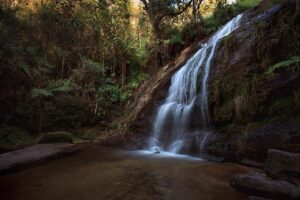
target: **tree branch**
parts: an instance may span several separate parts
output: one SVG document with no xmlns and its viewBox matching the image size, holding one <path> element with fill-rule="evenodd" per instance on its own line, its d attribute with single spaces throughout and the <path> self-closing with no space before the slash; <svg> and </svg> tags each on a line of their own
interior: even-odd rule
<svg viewBox="0 0 300 200">
<path fill-rule="evenodd" d="M 188 7 L 190 7 L 192 2 L 194 1 L 192 0 L 190 0 L 182 10 L 177 12 L 166 13 L 160 16 L 158 16 L 157 20 L 158 22 L 156 23 L 160 24 L 160 23 L 163 19 L 164 17 L 171 16 L 177 16 L 181 14 L 186 11 Z"/>
</svg>

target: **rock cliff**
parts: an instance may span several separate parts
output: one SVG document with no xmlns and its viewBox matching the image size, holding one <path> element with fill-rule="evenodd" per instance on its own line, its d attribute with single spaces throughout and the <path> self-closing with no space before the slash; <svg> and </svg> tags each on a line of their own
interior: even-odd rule
<svg viewBox="0 0 300 200">
<path fill-rule="evenodd" d="M 215 129 L 215 136 L 208 143 L 206 148 L 208 153 L 224 157 L 231 160 L 240 160 L 246 158 L 258 160 L 265 160 L 267 155 L 267 149 L 274 148 L 296 152 L 300 151 L 299 142 L 295 142 L 300 136 L 300 83 L 300 24 L 293 17 L 295 8 L 292 3 L 275 4 L 270 1 L 263 1 L 259 6 L 244 13 L 242 25 L 219 43 L 213 66 L 210 73 L 209 88 L 210 93 L 209 100 L 210 116 Z M 121 131 L 123 132 L 126 143 L 133 143 L 136 139 L 147 137 L 151 130 L 151 120 L 157 106 L 166 94 L 172 74 L 185 63 L 188 58 L 199 48 L 200 41 L 184 50 L 174 62 L 164 67 L 154 76 L 143 85 L 136 94 L 134 100 L 127 108 L 128 115 L 122 119 Z M 144 144 L 139 140 L 139 146 Z"/>
</svg>

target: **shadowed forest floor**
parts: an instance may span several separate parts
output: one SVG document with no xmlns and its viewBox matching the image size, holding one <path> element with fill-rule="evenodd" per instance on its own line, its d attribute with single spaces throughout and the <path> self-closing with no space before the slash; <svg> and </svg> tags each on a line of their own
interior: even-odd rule
<svg viewBox="0 0 300 200">
<path fill-rule="evenodd" d="M 187 199 L 200 199 L 204 200 L 209 199 L 229 199 L 233 200 L 238 199 L 247 199 L 244 195 L 229 186 L 228 179 L 231 174 L 248 172 L 248 168 L 228 163 L 213 163 L 205 161 L 186 158 L 164 157 L 153 155 L 140 155 L 135 152 L 127 152 L 96 147 L 97 146 L 87 146 L 83 151 L 42 165 L 31 168 L 12 174 L 0 177 L 0 193 L 1 199 L 12 200 L 46 200 L 50 199 L 63 200 L 70 199 L 74 200 L 81 199 L 136 199 L 140 200 L 145 199 Z"/>
</svg>

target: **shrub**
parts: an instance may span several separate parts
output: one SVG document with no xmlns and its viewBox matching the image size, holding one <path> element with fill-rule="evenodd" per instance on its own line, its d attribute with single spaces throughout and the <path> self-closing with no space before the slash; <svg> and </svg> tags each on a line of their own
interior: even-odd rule
<svg viewBox="0 0 300 200">
<path fill-rule="evenodd" d="M 82 98 L 66 95 L 62 95 L 64 96 L 59 96 L 55 97 L 53 101 L 47 102 L 46 101 L 45 112 L 45 125 L 48 130 L 55 130 L 63 128 L 76 128 L 80 127 L 87 121 L 88 117 L 88 113 L 86 107 L 86 105 Z"/>
<path fill-rule="evenodd" d="M 7 126 L 3 126 L 1 127 L 0 128 L 0 151 L 4 151 L 16 148 L 18 146 L 27 144 L 30 142 L 31 138 L 25 131 L 19 129 L 19 128 Z"/>
</svg>

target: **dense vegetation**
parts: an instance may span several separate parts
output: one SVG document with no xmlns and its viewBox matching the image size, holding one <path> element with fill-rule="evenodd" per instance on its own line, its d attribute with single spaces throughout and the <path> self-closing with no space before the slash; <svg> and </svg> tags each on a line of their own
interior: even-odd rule
<svg viewBox="0 0 300 200">
<path fill-rule="evenodd" d="M 259 1 L 240 0 L 237 4 L 227 4 L 223 1 L 212 0 L 204 3 L 200 1 L 159 1 L 155 4 L 144 1 L 137 7 L 133 7 L 132 2 L 121 0 L 43 0 L 12 1 L 4 0 L 0 8 L 0 139 L 2 148 L 6 148 L 11 145 L 17 145 L 42 132 L 61 130 L 71 130 L 98 124 L 108 126 L 113 119 L 121 114 L 122 107 L 129 102 L 134 90 L 160 67 L 172 60 L 183 48 L 194 42 L 206 37 L 231 18 L 246 9 L 256 5 Z"/>
</svg>

